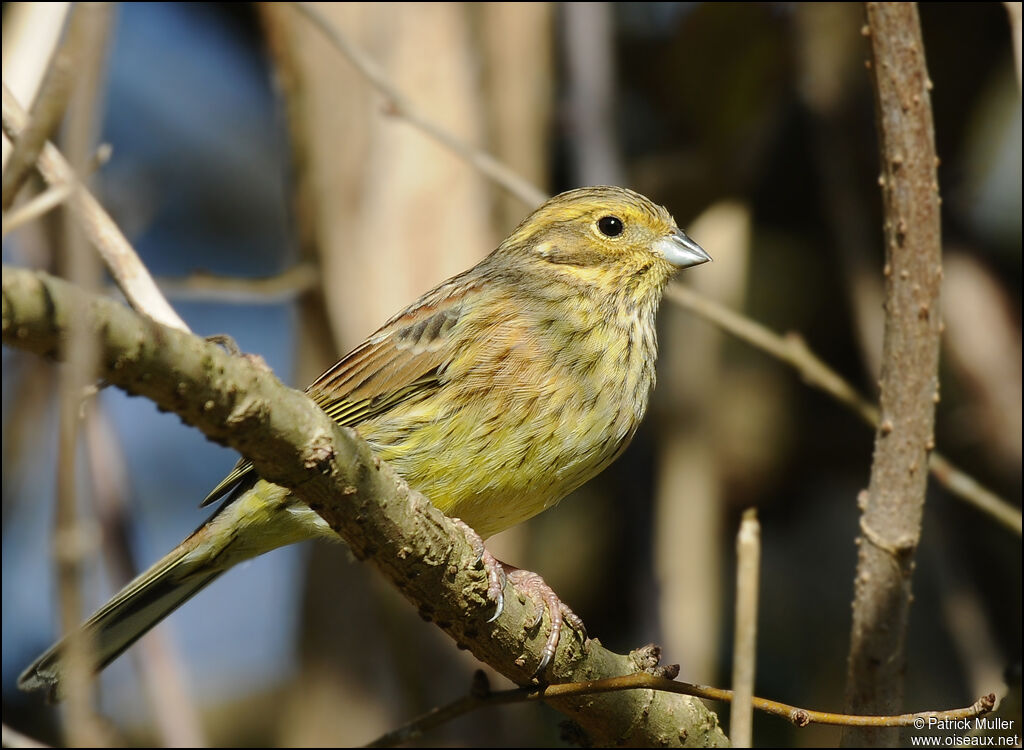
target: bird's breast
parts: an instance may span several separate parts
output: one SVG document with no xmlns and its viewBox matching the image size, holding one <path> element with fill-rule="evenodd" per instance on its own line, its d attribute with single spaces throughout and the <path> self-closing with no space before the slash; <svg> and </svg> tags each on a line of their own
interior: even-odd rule
<svg viewBox="0 0 1024 750">
<path fill-rule="evenodd" d="M 416 488 L 447 514 L 464 520 L 485 538 L 545 510 L 607 466 L 628 444 L 645 412 L 653 383 L 656 346 L 653 316 L 638 316 L 635 310 L 617 309 L 613 314 L 577 316 L 573 318 L 517 320 L 490 332 L 490 337 L 464 349 L 450 362 L 445 379 L 432 396 L 356 427 L 360 434 Z"/>
</svg>

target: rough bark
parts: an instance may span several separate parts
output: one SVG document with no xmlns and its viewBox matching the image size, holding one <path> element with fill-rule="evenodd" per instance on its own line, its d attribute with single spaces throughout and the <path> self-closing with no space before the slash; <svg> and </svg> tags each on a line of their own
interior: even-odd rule
<svg viewBox="0 0 1024 750">
<path fill-rule="evenodd" d="M 920 534 L 927 479 L 928 454 L 932 450 L 935 405 L 938 399 L 938 366 L 940 322 L 941 237 L 936 157 L 928 78 L 916 4 L 867 3 L 867 33 L 870 38 L 882 167 L 880 181 L 884 205 L 885 271 L 886 293 L 880 404 L 881 413 L 868 490 L 861 496 L 862 510 L 847 687 L 847 713 L 890 714 L 900 712 L 906 663 L 905 644 L 911 601 L 911 581 Z M 889 746 L 898 743 L 898 729 L 845 731 L 842 743 L 847 746 Z"/>
</svg>

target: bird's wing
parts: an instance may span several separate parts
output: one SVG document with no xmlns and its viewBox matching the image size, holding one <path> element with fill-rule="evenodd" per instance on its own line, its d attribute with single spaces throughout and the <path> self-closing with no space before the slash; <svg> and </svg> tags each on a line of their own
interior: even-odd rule
<svg viewBox="0 0 1024 750">
<path fill-rule="evenodd" d="M 390 321 L 325 372 L 307 388 L 307 394 L 339 425 L 352 426 L 379 415 L 400 404 L 432 392 L 438 385 L 452 353 L 449 345 L 453 334 L 464 314 L 466 295 L 477 287 L 477 283 L 463 276 L 453 279 L 429 293 Z M 201 507 L 213 503 L 236 487 L 253 469 L 251 462 L 243 458 L 203 501 Z"/>
</svg>

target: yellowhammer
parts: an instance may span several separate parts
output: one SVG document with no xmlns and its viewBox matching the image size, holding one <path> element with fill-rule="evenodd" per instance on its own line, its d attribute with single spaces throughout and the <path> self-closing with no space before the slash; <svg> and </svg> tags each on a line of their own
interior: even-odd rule
<svg viewBox="0 0 1024 750">
<path fill-rule="evenodd" d="M 626 447 L 643 417 L 655 379 L 656 341 L 655 316 L 665 285 L 678 269 L 706 262 L 711 258 L 678 228 L 668 211 L 636 193 L 613 186 L 573 190 L 552 198 L 522 222 L 500 246 L 476 266 L 436 287 L 389 321 L 317 379 L 307 392 L 337 423 L 353 426 L 378 454 L 446 514 L 459 518 L 485 539 L 548 508 L 610 464 Z M 230 567 L 277 547 L 317 536 L 338 538 L 321 518 L 285 489 L 260 479 L 243 459 L 203 504 L 228 497 L 205 524 L 113 598 L 84 624 L 95 649 L 96 669 L 106 666 L 155 624 Z M 550 612 L 551 628 L 538 672 L 553 658 L 564 616 L 577 620 L 536 575 L 509 567 L 510 575 Z M 60 691 L 62 646 L 58 643 L 31 665 L 19 678 L 20 688 Z M 500 607 L 500 564 L 487 554 L 492 591 Z"/>
</svg>

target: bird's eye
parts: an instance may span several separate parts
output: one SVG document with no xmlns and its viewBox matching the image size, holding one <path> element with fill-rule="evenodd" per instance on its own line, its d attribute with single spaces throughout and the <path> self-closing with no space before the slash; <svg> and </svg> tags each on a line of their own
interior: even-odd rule
<svg viewBox="0 0 1024 750">
<path fill-rule="evenodd" d="M 624 228 L 623 222 L 616 216 L 605 216 L 598 220 L 597 225 L 602 234 L 609 237 L 617 237 L 623 232 Z"/>
</svg>

